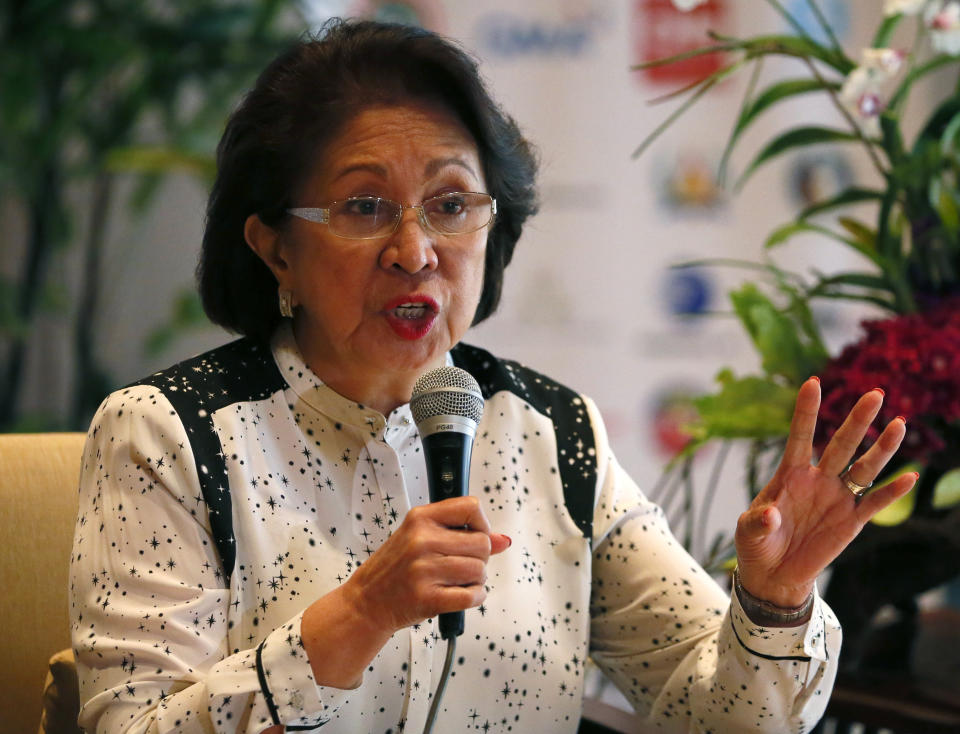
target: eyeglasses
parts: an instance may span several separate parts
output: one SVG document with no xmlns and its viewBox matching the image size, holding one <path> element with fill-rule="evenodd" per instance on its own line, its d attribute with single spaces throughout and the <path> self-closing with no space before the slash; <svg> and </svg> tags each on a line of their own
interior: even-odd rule
<svg viewBox="0 0 960 734">
<path fill-rule="evenodd" d="M 472 192 L 450 192 L 427 199 L 419 204 L 403 205 L 390 199 L 368 196 L 355 197 L 332 202 L 326 208 L 291 208 L 286 211 L 293 216 L 313 222 L 327 224 L 331 233 L 337 236 L 350 239 L 373 239 L 391 235 L 398 229 L 404 209 L 415 209 L 420 223 L 425 229 L 444 235 L 467 234 L 483 228 L 492 221 L 496 213 L 496 200 L 488 194 Z"/>
</svg>

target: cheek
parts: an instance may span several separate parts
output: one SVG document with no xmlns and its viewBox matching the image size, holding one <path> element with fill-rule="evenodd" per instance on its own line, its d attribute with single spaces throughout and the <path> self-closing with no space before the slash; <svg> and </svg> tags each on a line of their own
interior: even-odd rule
<svg viewBox="0 0 960 734">
<path fill-rule="evenodd" d="M 460 286 L 462 318 L 466 320 L 467 326 L 471 325 L 484 285 L 485 263 L 485 247 L 482 243 L 473 254 L 464 262 L 460 280 Z"/>
</svg>

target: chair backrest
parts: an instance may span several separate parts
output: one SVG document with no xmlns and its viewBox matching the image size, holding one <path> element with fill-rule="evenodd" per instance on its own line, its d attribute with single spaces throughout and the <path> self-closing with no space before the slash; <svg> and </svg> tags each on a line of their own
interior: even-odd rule
<svg viewBox="0 0 960 734">
<path fill-rule="evenodd" d="M 3 719 L 0 729 L 13 732 L 36 732 L 40 718 L 41 696 L 49 658 L 57 651 L 70 646 L 68 611 L 68 568 L 77 509 L 77 488 L 85 435 L 81 433 L 52 433 L 48 434 L 0 434 L 0 535 L 3 545 L 0 555 L 0 619 L 3 625 L 2 641 L 3 657 L 0 667 L 0 709 Z"/>
</svg>

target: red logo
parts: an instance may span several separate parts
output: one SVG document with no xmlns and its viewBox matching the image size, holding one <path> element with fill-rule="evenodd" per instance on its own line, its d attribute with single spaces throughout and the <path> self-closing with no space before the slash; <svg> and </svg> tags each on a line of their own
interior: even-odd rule
<svg viewBox="0 0 960 734">
<path fill-rule="evenodd" d="M 637 63 L 647 62 L 687 52 L 716 43 L 706 35 L 709 30 L 722 31 L 730 14 L 727 0 L 710 0 L 692 10 L 685 12 L 678 10 L 671 0 L 635 0 L 632 33 Z M 722 53 L 711 53 L 664 65 L 651 67 L 640 72 L 642 79 L 660 83 L 683 84 L 697 81 L 713 73 L 722 67 L 724 60 Z"/>
</svg>

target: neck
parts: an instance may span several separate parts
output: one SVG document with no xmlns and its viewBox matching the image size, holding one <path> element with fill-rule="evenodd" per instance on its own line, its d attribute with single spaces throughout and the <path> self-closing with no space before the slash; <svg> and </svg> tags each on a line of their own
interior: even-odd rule
<svg viewBox="0 0 960 734">
<path fill-rule="evenodd" d="M 294 334 L 300 354 L 309 368 L 329 387 L 342 396 L 388 416 L 396 408 L 409 402 L 415 382 L 424 371 L 445 365 L 445 355 L 440 355 L 438 359 L 431 363 L 413 366 L 408 369 L 359 369 L 354 365 L 344 367 L 336 362 L 324 359 L 324 355 L 315 353 L 309 349 L 309 341 L 302 338 L 295 325 Z"/>
</svg>

